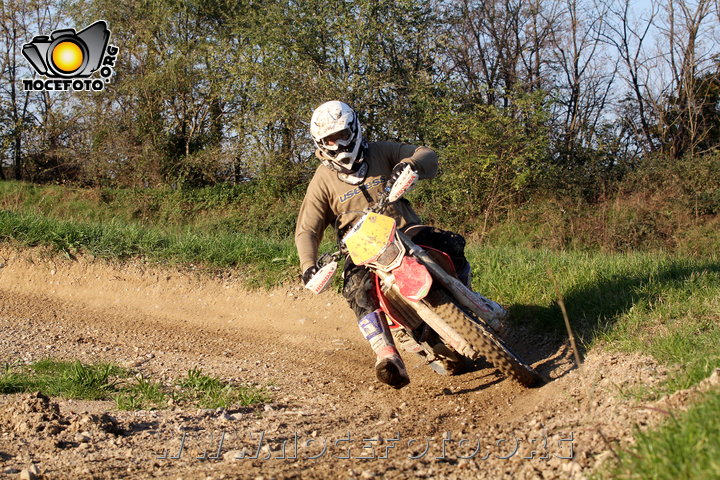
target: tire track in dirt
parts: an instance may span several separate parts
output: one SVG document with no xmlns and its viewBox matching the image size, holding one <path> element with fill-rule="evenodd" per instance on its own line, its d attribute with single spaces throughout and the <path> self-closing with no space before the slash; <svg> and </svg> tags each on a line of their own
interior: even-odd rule
<svg viewBox="0 0 720 480">
<path fill-rule="evenodd" d="M 9 416 L 0 439 L 0 458 L 4 471 L 18 470 L 36 462 L 48 478 L 293 478 L 359 478 L 389 477 L 497 478 L 508 475 L 520 478 L 583 476 L 607 448 L 580 434 L 593 431 L 581 409 L 599 397 L 615 408 L 612 394 L 581 391 L 577 371 L 541 389 L 528 390 L 498 375 L 494 368 L 480 362 L 474 371 L 455 377 L 440 377 L 410 357 L 408 361 L 412 384 L 397 392 L 375 381 L 372 354 L 357 330 L 351 311 L 338 294 L 316 296 L 294 287 L 265 292 L 244 290 L 233 277 L 215 278 L 188 270 L 163 268 L 138 262 L 116 264 L 80 257 L 75 261 L 60 259 L 41 250 L 19 251 L 2 246 L 0 277 L 0 351 L 3 361 L 33 361 L 45 357 L 115 362 L 155 379 L 171 382 L 195 366 L 229 381 L 271 384 L 273 403 L 254 411 L 214 412 L 176 409 L 157 412 L 118 412 L 111 402 L 59 401 L 61 414 L 67 416 L 70 426 L 58 435 L 64 435 L 89 415 L 109 412 L 126 433 L 118 436 L 100 432 L 89 442 L 59 449 L 57 435 L 29 437 L 17 431 L 16 414 Z M 567 350 L 540 336 L 519 332 L 518 350 L 543 349 L 540 369 L 555 378 L 570 369 Z M 224 434 L 223 457 L 215 461 L 200 460 L 189 454 L 176 460 L 158 459 L 156 453 L 179 448 L 181 432 L 189 433 L 186 452 L 202 451 L 202 445 Z M 534 448 L 529 437 L 543 435 L 550 440 L 552 459 L 521 459 Z M 253 452 L 261 434 L 265 436 L 264 453 L 272 460 L 233 460 L 238 451 Z M 291 446 L 299 436 L 300 460 L 279 459 L 282 441 Z M 583 454 L 572 459 L 557 458 L 569 443 Z M 512 437 L 523 438 L 515 455 L 504 460 Z M 482 451 L 470 460 L 457 457 L 470 455 L 477 438 Z M 27 400 L 21 396 L 4 396 L 5 406 Z M 322 439 L 329 448 L 317 459 L 303 458 L 318 454 Z M 574 431 L 574 442 L 558 442 Z M 611 440 L 623 438 L 624 433 L 610 434 Z M 382 443 L 361 440 L 382 437 Z M 359 460 L 371 452 L 376 458 Z M 389 458 L 377 459 L 384 450 Z M 418 458 L 428 443 L 428 453 Z"/>
</svg>

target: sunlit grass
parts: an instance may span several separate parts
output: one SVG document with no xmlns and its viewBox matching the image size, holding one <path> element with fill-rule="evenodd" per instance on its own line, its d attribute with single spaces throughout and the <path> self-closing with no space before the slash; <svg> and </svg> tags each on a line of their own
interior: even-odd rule
<svg viewBox="0 0 720 480">
<path fill-rule="evenodd" d="M 0 394 L 22 393 L 38 391 L 47 396 L 89 400 L 113 400 L 119 410 L 162 409 L 174 404 L 183 407 L 192 406 L 204 408 L 233 408 L 251 406 L 264 403 L 270 400 L 270 393 L 264 387 L 247 384 L 232 384 L 204 374 L 198 369 L 190 369 L 186 376 L 177 380 L 174 385 L 166 385 L 141 374 L 132 377 L 128 371 L 110 363 L 86 364 L 76 361 L 62 361 L 51 359 L 44 359 L 31 364 L 5 363 L 0 374 Z"/>
<path fill-rule="evenodd" d="M 44 359 L 27 366 L 6 364 L 4 370 L 0 376 L 0 393 L 4 394 L 39 391 L 46 395 L 91 400 L 97 400 L 107 398 L 109 394 L 115 390 L 115 384 L 119 378 L 126 375 L 124 370 L 116 366 L 105 363 L 90 365 L 83 364 L 77 361 L 58 361 L 50 359 Z"/>
<path fill-rule="evenodd" d="M 651 431 L 637 432 L 635 436 L 635 445 L 619 454 L 620 459 L 602 469 L 596 476 L 606 478 L 643 480 L 647 479 L 666 480 L 684 479 L 693 480 L 710 480 L 720 478 L 720 392 L 714 391 L 707 394 L 704 399 L 685 412 L 671 412 L 661 426 Z"/>
</svg>

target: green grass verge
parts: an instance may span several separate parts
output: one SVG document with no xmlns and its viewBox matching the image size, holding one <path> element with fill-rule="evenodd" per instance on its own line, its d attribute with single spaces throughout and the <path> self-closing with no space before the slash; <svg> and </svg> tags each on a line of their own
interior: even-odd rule
<svg viewBox="0 0 720 480">
<path fill-rule="evenodd" d="M 1 181 L 0 186 L 0 210 L 19 212 L 34 212 L 44 217 L 62 219 L 83 223 L 99 223 L 116 222 L 141 226 L 160 226 L 169 230 L 179 227 L 190 227 L 200 231 L 251 233 L 274 239 L 290 238 L 294 230 L 296 213 L 299 208 L 303 192 L 295 191 L 281 197 L 264 189 L 262 185 L 248 183 L 237 185 L 221 185 L 197 189 L 88 189 L 49 185 L 41 185 L 12 181 Z"/>
<path fill-rule="evenodd" d="M 26 246 L 48 245 L 70 256 L 85 252 L 101 258 L 122 259 L 133 257 L 142 257 L 152 260 L 180 264 L 193 264 L 214 268 L 239 268 L 247 285 L 252 287 L 276 285 L 293 277 L 298 264 L 297 254 L 292 240 L 277 240 L 250 234 L 223 232 L 207 232 L 190 227 L 178 228 L 149 227 L 115 220 L 99 223 L 92 223 L 46 217 L 41 214 L 30 212 L 21 213 L 9 211 L 0 211 L 0 240 L 17 242 Z"/>
<path fill-rule="evenodd" d="M 654 390 L 646 389 L 636 392 L 625 392 L 647 399 L 692 386 L 708 376 L 720 363 L 720 259 L 713 257 L 702 259 L 667 254 L 662 252 L 613 254 L 585 251 L 562 252 L 514 247 L 469 247 L 468 254 L 474 267 L 474 288 L 510 306 L 515 322 L 528 324 L 564 336 L 565 332 L 553 285 L 546 270 L 551 269 L 566 303 L 576 333 L 586 348 L 600 347 L 612 350 L 649 354 L 665 365 L 673 367 L 669 380 Z M 671 419 L 660 429 L 636 434 L 637 446 L 621 453 L 621 460 L 609 471 L 599 472 L 602 477 L 644 479 L 719 479 L 720 393 L 713 393 L 687 413 Z"/>
<path fill-rule="evenodd" d="M 61 361 L 45 359 L 28 365 L 6 363 L 0 375 L 0 394 L 6 394 L 38 391 L 46 395 L 66 398 L 92 400 L 114 400 L 118 409 L 123 410 L 157 409 L 166 408 L 171 405 L 192 406 L 203 408 L 219 408 L 244 407 L 264 403 L 270 400 L 269 392 L 264 388 L 253 385 L 233 385 L 216 378 L 205 375 L 198 369 L 191 369 L 184 378 L 178 380 L 174 386 L 167 386 L 141 375 L 137 375 L 131 379 L 129 372 L 115 365 L 104 363 L 89 365 L 76 361 Z"/>
<path fill-rule="evenodd" d="M 138 375 L 131 384 L 123 388 L 121 392 L 113 397 L 119 410 L 153 409 L 164 408 L 170 405 L 190 405 L 209 409 L 250 406 L 265 403 L 270 400 L 269 392 L 264 388 L 253 385 L 232 385 L 217 378 L 206 375 L 198 368 L 190 369 L 186 376 L 176 381 L 174 386 L 167 386 Z"/>
<path fill-rule="evenodd" d="M 205 375 L 199 368 L 194 368 L 188 371 L 187 376 L 177 382 L 181 393 L 179 397 L 181 401 L 187 401 L 195 403 L 204 408 L 217 408 L 229 404 L 236 404 L 244 406 L 267 402 L 270 398 L 265 390 L 250 386 L 234 387 L 218 379 Z"/>
<path fill-rule="evenodd" d="M 3 372 L 0 376 L 0 393 L 6 394 L 33 391 L 40 391 L 46 395 L 91 400 L 105 399 L 113 391 L 119 378 L 125 375 L 125 371 L 114 365 L 103 363 L 92 365 L 86 365 L 79 362 L 56 361 L 51 359 L 45 359 L 26 366 L 6 364 Z"/>
<path fill-rule="evenodd" d="M 619 460 L 610 467 L 604 469 L 599 475 L 606 478 L 644 480 L 648 479 L 665 480 L 685 479 L 692 480 L 710 480 L 720 478 L 720 410 L 720 392 L 716 391 L 707 394 L 704 399 L 685 412 L 679 414 L 674 413 L 657 429 L 647 432 L 638 432 L 635 436 L 636 443 L 633 447 L 619 454 Z"/>
<path fill-rule="evenodd" d="M 668 383 L 656 394 L 670 392 L 695 384 L 720 365 L 720 279 L 720 259 L 711 257 L 704 259 L 677 256 L 660 252 L 612 254 L 599 252 L 534 250 L 517 247 L 470 247 L 467 254 L 473 265 L 473 284 L 475 289 L 509 306 L 515 322 L 566 335 L 554 288 L 547 271 L 551 269 L 564 298 L 573 327 L 583 345 L 588 349 L 597 346 L 627 352 L 637 351 L 651 355 L 665 365 L 677 367 Z"/>
<path fill-rule="evenodd" d="M 134 381 L 125 387 L 118 393 L 112 397 L 115 402 L 116 406 L 119 410 L 149 410 L 167 408 L 169 397 L 160 382 L 154 381 L 147 378 L 144 375 L 140 374 L 135 376 Z"/>
</svg>

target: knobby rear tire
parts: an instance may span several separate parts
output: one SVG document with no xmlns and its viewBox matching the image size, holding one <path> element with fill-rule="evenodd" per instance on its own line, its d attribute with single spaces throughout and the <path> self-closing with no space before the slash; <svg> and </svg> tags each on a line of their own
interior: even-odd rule
<svg viewBox="0 0 720 480">
<path fill-rule="evenodd" d="M 544 379 L 530 366 L 526 364 L 520 359 L 490 330 L 472 320 L 454 301 L 450 295 L 444 290 L 434 290 L 424 300 L 428 306 L 434 310 L 444 321 L 468 341 L 476 351 L 504 374 L 513 378 L 526 387 L 538 386 L 544 383 Z"/>
</svg>

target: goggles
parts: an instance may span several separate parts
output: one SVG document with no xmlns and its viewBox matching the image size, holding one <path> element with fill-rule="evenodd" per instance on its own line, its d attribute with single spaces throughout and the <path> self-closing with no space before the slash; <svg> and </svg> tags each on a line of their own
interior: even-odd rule
<svg viewBox="0 0 720 480">
<path fill-rule="evenodd" d="M 330 150 L 347 151 L 342 147 L 348 147 L 352 142 L 353 135 L 350 129 L 344 129 L 329 135 L 325 137 L 320 140 L 320 144 L 327 149 Z"/>
</svg>

